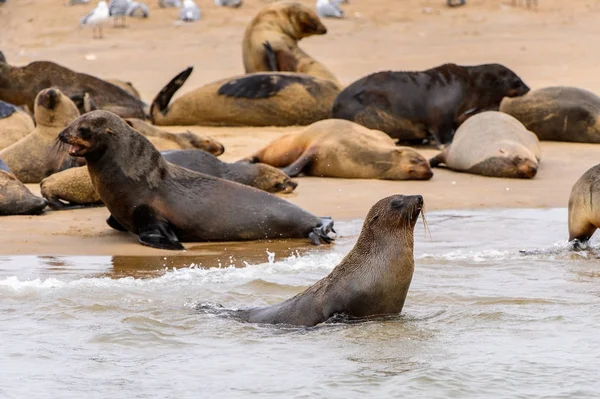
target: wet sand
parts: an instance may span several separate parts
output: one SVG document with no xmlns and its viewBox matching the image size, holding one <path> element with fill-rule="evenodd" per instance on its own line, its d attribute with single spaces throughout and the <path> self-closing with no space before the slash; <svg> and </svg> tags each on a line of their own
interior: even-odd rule
<svg viewBox="0 0 600 399">
<path fill-rule="evenodd" d="M 471 1 L 466 8 L 446 9 L 443 1 L 381 1 L 354 2 L 346 7 L 347 20 L 325 20 L 329 34 L 303 40 L 300 45 L 316 58 L 328 65 L 345 85 L 378 69 L 421 70 L 447 62 L 463 64 L 502 63 L 515 70 L 531 88 L 554 85 L 574 85 L 600 93 L 599 52 L 591 50 L 600 31 L 597 22 L 600 4 L 594 1 L 542 1 L 537 11 L 511 7 L 509 1 Z M 77 27 L 78 20 L 93 6 L 65 7 L 52 0 L 10 1 L 0 8 L 0 48 L 11 63 L 22 64 L 41 59 L 52 60 L 74 69 L 106 78 L 131 80 L 148 103 L 170 78 L 189 65 L 196 66 L 192 76 L 178 94 L 214 80 L 243 73 L 240 44 L 246 24 L 266 2 L 254 1 L 238 10 L 216 8 L 211 0 L 198 1 L 204 12 L 203 22 L 181 26 L 176 25 L 177 10 L 160 10 L 152 0 L 150 19 L 129 19 L 127 29 L 106 27 L 103 40 L 92 40 L 92 31 Z M 427 209 L 566 207 L 571 187 L 580 175 L 598 162 L 600 146 L 543 142 L 541 168 L 534 180 L 493 179 L 437 169 L 431 181 L 421 182 L 301 178 L 296 192 L 285 197 L 317 215 L 331 216 L 338 220 L 363 218 L 372 204 L 384 196 L 396 193 L 419 193 L 425 197 Z M 104 207 L 84 210 L 49 212 L 39 217 L 3 217 L 0 224 L 0 255 L 20 254 L 71 255 L 176 255 L 138 245 L 135 237 L 113 231 L 103 222 L 109 214 Z M 298 128 L 214 128 L 192 127 L 193 131 L 207 133 L 222 141 L 227 148 L 221 159 L 230 161 L 247 156 L 280 134 Z M 188 244 L 187 254 L 212 254 L 216 256 L 244 250 L 263 252 L 266 248 L 289 252 L 289 248 L 306 248 L 306 241 L 245 244 Z M 437 152 L 430 149 L 418 149 L 428 158 Z M 39 193 L 39 187 L 29 185 L 33 191 Z M 173 131 L 181 131 L 181 127 L 168 127 Z"/>
</svg>

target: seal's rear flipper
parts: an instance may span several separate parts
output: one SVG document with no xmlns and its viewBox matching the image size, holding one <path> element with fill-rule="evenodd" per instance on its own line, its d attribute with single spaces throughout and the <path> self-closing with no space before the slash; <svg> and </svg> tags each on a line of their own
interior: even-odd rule
<svg viewBox="0 0 600 399">
<path fill-rule="evenodd" d="M 112 215 L 107 218 L 106 223 L 112 228 L 118 231 L 125 232 L 127 232 L 127 228 L 123 227 Z"/>
<path fill-rule="evenodd" d="M 286 167 L 281 169 L 285 173 L 290 177 L 296 177 L 304 171 L 309 168 L 314 159 L 315 151 L 309 149 L 302 154 L 298 159 L 291 164 Z"/>
<path fill-rule="evenodd" d="M 331 233 L 336 233 L 333 227 L 334 223 L 333 219 L 329 218 L 321 218 L 322 223 L 320 226 L 316 227 L 309 233 L 309 237 L 311 241 L 314 245 L 321 245 L 323 242 L 329 244 L 334 241 L 334 238 L 329 235 Z"/>
<path fill-rule="evenodd" d="M 151 117 L 154 113 L 155 109 L 159 111 L 165 116 L 168 111 L 168 106 L 173 95 L 179 90 L 189 77 L 193 71 L 193 67 L 189 67 L 180 73 L 171 80 L 157 95 L 153 101 L 150 111 Z"/>
<path fill-rule="evenodd" d="M 154 210 L 149 205 L 141 205 L 134 210 L 133 215 L 133 221 L 140 244 L 159 249 L 174 250 L 183 250 L 186 249 L 182 246 L 177 237 L 170 227 L 167 221 L 158 218 Z"/>
</svg>

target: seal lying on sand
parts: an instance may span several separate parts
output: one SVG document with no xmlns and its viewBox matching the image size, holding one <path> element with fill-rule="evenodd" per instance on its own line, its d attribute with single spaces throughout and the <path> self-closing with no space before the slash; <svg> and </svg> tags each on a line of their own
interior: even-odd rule
<svg viewBox="0 0 600 399">
<path fill-rule="evenodd" d="M 591 237 L 600 226 L 600 209 L 597 204 L 600 204 L 600 165 L 596 165 L 584 173 L 577 181 L 572 188 L 568 205 L 568 218 L 569 240 L 575 249 L 582 249 L 586 248 Z"/>
<path fill-rule="evenodd" d="M 53 88 L 42 90 L 36 98 L 34 112 L 37 125 L 32 132 L 17 142 L 0 151 L 0 156 L 8 165 L 16 177 L 23 183 L 38 183 L 46 177 L 56 172 L 75 166 L 76 162 L 68 156 L 67 151 L 56 145 L 56 139 L 58 135 L 65 127 L 79 116 L 79 112 L 72 101 L 57 89 Z"/>
<path fill-rule="evenodd" d="M 108 82 L 90 75 L 79 73 L 50 61 L 36 61 L 24 66 L 12 66 L 6 63 L 0 62 L 0 99 L 19 106 L 27 106 L 32 110 L 35 98 L 40 91 L 51 87 L 60 89 L 64 94 L 76 102 L 81 112 L 85 112 L 83 105 L 86 93 L 98 109 L 109 110 L 123 117 L 146 118 L 146 104 L 133 96 L 126 91 Z"/>
<path fill-rule="evenodd" d="M 60 140 L 71 145 L 69 152 L 72 156 L 85 157 L 93 185 L 111 214 L 107 222 L 113 228 L 134 233 L 142 244 L 157 248 L 175 250 L 184 249 L 179 241 L 233 241 L 265 239 L 310 237 L 314 244 L 332 241 L 328 235 L 332 230 L 333 223 L 332 219 L 321 219 L 284 200 L 263 191 L 196 172 L 168 163 L 143 135 L 138 133 L 117 116 L 107 111 L 93 111 L 78 118 L 59 135 Z"/>
<path fill-rule="evenodd" d="M 151 107 L 152 124 L 160 125 L 248 126 L 279 126 L 306 125 L 328 117 L 329 110 L 339 90 L 335 84 L 329 81 L 302 74 L 288 73 L 259 73 L 231 78 L 208 84 L 183 95 L 169 105 L 170 100 L 175 93 L 186 81 L 194 68 L 190 67 L 178 75 L 167 84 L 155 98 Z"/>
<path fill-rule="evenodd" d="M 431 166 L 435 167 L 442 163 L 446 164 L 451 170 L 493 177 L 518 178 L 532 178 L 536 175 L 540 158 L 540 151 L 539 142 L 535 134 L 529 131 L 517 120 L 509 115 L 494 111 L 489 111 L 481 113 L 470 118 L 463 124 L 458 129 L 451 145 L 447 147 L 439 154 L 430 160 Z"/>
<path fill-rule="evenodd" d="M 394 195 L 378 201 L 371 209 L 366 218 L 360 235 L 354 247 L 329 275 L 294 297 L 274 306 L 238 311 L 236 315 L 249 322 L 311 326 L 325 321 L 337 314 L 345 314 L 352 317 L 361 317 L 378 316 L 401 313 L 412 278 L 414 269 L 414 227 L 423 207 L 423 200 L 420 195 L 412 196 Z"/>
<path fill-rule="evenodd" d="M 197 172 L 251 186 L 269 192 L 291 193 L 297 186 L 284 172 L 265 164 L 224 163 L 214 156 L 204 151 L 196 150 L 183 150 L 181 151 L 168 151 L 161 153 L 166 161 Z M 76 207 L 102 204 L 102 200 L 95 190 L 86 166 L 73 168 L 52 175 L 41 182 L 41 193 L 53 209 L 68 209 Z M 66 206 L 65 202 L 71 204 Z"/>
<path fill-rule="evenodd" d="M 6 102 L 0 101 L 0 150 L 4 149 L 29 134 L 35 127 L 34 123 L 29 114 L 15 106 Z"/>
<path fill-rule="evenodd" d="M 411 179 L 424 180 L 430 179 L 433 174 L 426 159 L 409 147 L 398 147 L 388 135 L 380 131 L 368 129 L 360 125 L 344 120 L 331 119 L 317 122 L 298 132 L 290 133 L 280 137 L 250 157 L 250 162 L 263 162 L 276 167 L 285 167 L 284 172 L 292 177 L 304 173 L 311 176 L 372 179 L 407 180 Z"/>
<path fill-rule="evenodd" d="M 7 164 L 0 159 L 0 216 L 15 215 L 36 215 L 42 213 L 47 204 L 45 200 L 34 195 L 11 173 Z"/>
<path fill-rule="evenodd" d="M 474 66 L 461 66 L 454 64 L 446 64 L 421 72 L 380 72 L 369 75 L 351 84 L 338 95 L 332 108 L 331 117 L 350 120 L 372 129 L 384 131 L 392 137 L 402 140 L 421 140 L 432 137 L 438 147 L 451 142 L 455 129 L 471 115 L 486 110 L 498 110 L 502 98 L 521 96 L 529 91 L 528 86 L 511 70 L 500 64 L 489 64 Z"/>
<path fill-rule="evenodd" d="M 274 71 L 303 73 L 334 82 L 340 89 L 341 86 L 334 74 L 322 64 L 314 59 L 298 47 L 298 41 L 308 36 L 326 34 L 327 30 L 313 10 L 301 3 L 289 1 L 278 1 L 262 9 L 249 24 L 245 31 L 243 42 L 243 60 L 246 73 Z"/>
<path fill-rule="evenodd" d="M 139 92 L 133 85 L 131 82 L 117 79 L 108 79 L 107 82 L 108 82 L 118 87 L 119 87 L 127 92 L 131 95 L 139 100 L 141 100 L 141 96 Z"/>
<path fill-rule="evenodd" d="M 573 87 L 549 87 L 533 91 L 522 97 L 516 98 L 506 98 L 501 102 L 500 110 L 515 117 L 542 140 L 591 143 L 600 143 L 600 97 L 586 90 Z"/>
</svg>

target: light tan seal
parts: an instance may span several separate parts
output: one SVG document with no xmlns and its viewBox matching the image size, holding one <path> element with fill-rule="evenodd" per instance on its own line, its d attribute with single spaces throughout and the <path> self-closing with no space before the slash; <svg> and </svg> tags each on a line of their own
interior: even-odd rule
<svg viewBox="0 0 600 399">
<path fill-rule="evenodd" d="M 29 134 L 35 127 L 33 120 L 28 113 L 11 104 L 0 101 L 0 150 L 4 149 Z"/>
<path fill-rule="evenodd" d="M 139 100 L 141 100 L 141 96 L 139 92 L 134 86 L 132 82 L 120 80 L 121 79 L 107 79 L 107 83 L 108 82 L 118 87 L 127 92 Z"/>
<path fill-rule="evenodd" d="M 258 73 L 231 78 L 208 84 L 178 97 L 170 104 L 171 99 L 175 93 L 186 81 L 194 68 L 190 67 L 175 77 L 159 92 L 151 106 L 152 123 L 156 125 L 193 125 L 216 126 L 282 126 L 305 125 L 328 118 L 329 110 L 339 91 L 336 85 L 330 81 L 303 74 L 287 73 Z"/>
<path fill-rule="evenodd" d="M 302 173 L 313 176 L 328 177 L 396 180 L 426 180 L 431 178 L 433 174 L 427 160 L 412 148 L 396 146 L 393 139 L 383 132 L 369 129 L 355 123 L 344 120 L 329 119 L 317 122 L 297 132 L 287 134 L 277 139 L 250 157 L 250 162 L 262 162 L 283 169 L 291 178 Z"/>
<path fill-rule="evenodd" d="M 451 144 L 435 157 L 430 160 L 431 166 L 435 167 L 443 163 L 450 169 L 461 172 L 493 177 L 516 178 L 532 178 L 536 175 L 541 156 L 539 142 L 535 134 L 529 131 L 517 120 L 509 115 L 495 111 L 487 111 L 471 117 L 459 127 Z"/>
<path fill-rule="evenodd" d="M 344 315 L 354 318 L 362 318 L 398 314 L 402 311 L 414 272 L 414 227 L 423 207 L 423 198 L 419 195 L 412 196 L 394 195 L 378 201 L 371 209 L 365 219 L 362 230 L 355 246 L 328 276 L 319 281 L 303 292 L 279 304 L 268 307 L 237 311 L 236 315 L 244 320 L 255 323 L 283 324 L 301 326 L 312 326 L 326 321 L 336 315 Z"/>
<path fill-rule="evenodd" d="M 59 90 L 52 88 L 41 91 L 36 98 L 34 112 L 37 125 L 32 132 L 17 142 L 0 151 L 0 156 L 6 163 L 17 178 L 24 183 L 38 183 L 46 177 L 61 170 L 74 166 L 75 162 L 68 154 L 64 146 L 57 145 L 57 136 L 65 127 L 79 116 L 78 110 L 74 103 Z"/>
<path fill-rule="evenodd" d="M 309 36 L 326 34 L 327 30 L 315 12 L 306 6 L 298 2 L 288 1 L 278 1 L 262 9 L 254 18 L 246 28 L 243 41 L 243 60 L 246 73 L 250 73 L 274 71 L 302 73 L 332 81 L 341 89 L 341 85 L 333 73 L 321 63 L 312 58 L 298 46 L 298 41 Z"/>
<path fill-rule="evenodd" d="M 577 181 L 572 188 L 568 205 L 568 219 L 569 241 L 575 249 L 586 249 L 589 241 L 594 233 L 600 226 L 600 165 L 596 165 L 584 173 Z"/>
<path fill-rule="evenodd" d="M 535 133 L 540 140 L 591 143 L 600 143 L 600 97 L 589 91 L 573 87 L 549 87 L 530 92 L 523 97 L 511 98 L 504 98 L 500 106 L 500 111 L 511 115 L 524 124 L 526 128 Z"/>
</svg>

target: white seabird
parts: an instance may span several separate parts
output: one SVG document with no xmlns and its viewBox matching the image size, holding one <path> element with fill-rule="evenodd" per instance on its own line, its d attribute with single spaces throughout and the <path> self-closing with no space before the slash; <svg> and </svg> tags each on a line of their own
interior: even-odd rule
<svg viewBox="0 0 600 399">
<path fill-rule="evenodd" d="M 341 9 L 339 5 L 342 3 L 347 3 L 347 0 L 317 0 L 316 5 L 316 11 L 318 16 L 322 18 L 343 18 L 345 13 Z"/>
<path fill-rule="evenodd" d="M 130 8 L 131 0 L 110 0 L 109 6 L 109 10 L 110 16 L 114 18 L 114 26 L 125 27 L 125 19 L 127 14 L 127 10 Z M 121 24 L 117 24 L 120 18 Z"/>
<path fill-rule="evenodd" d="M 172 7 L 177 7 L 177 8 L 181 7 L 181 1 L 179 0 L 159 0 L 159 7 L 163 8 Z"/>
<path fill-rule="evenodd" d="M 130 17 L 137 17 L 148 18 L 150 14 L 148 6 L 146 4 L 135 1 L 132 1 L 129 7 L 126 12 L 126 15 Z"/>
<path fill-rule="evenodd" d="M 197 5 L 195 4 L 194 0 L 184 0 L 183 5 L 180 12 L 180 20 L 187 22 L 193 22 L 198 20 L 201 16 L 201 12 Z"/>
<path fill-rule="evenodd" d="M 96 38 L 96 28 L 98 28 L 99 33 L 98 38 L 102 38 L 102 27 L 105 22 L 109 20 L 110 16 L 108 6 L 105 0 L 99 2 L 96 8 L 94 9 L 87 15 L 80 20 L 80 25 L 85 25 L 92 26 L 93 30 L 93 37 Z"/>
</svg>

